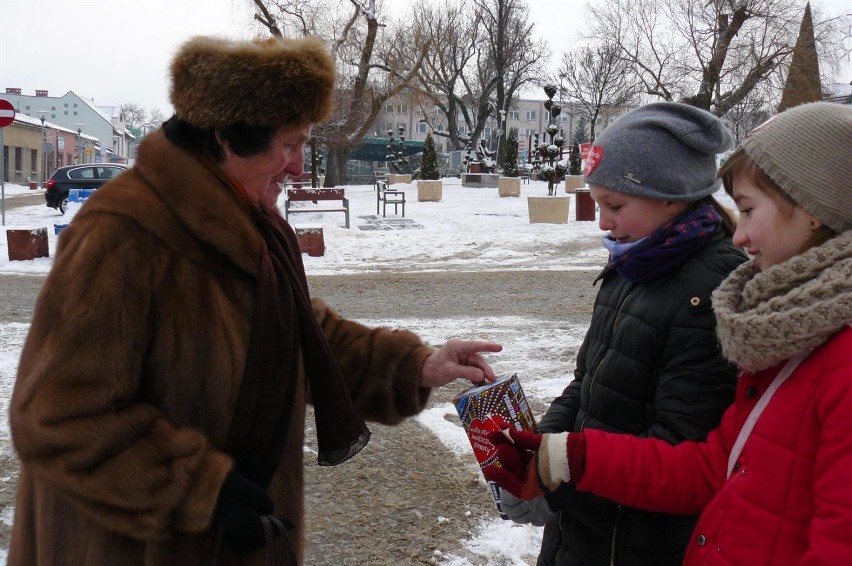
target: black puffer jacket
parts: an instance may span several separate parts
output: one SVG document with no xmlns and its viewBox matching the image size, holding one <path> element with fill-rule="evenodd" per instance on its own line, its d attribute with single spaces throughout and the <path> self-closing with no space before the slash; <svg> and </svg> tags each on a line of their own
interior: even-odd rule
<svg viewBox="0 0 852 566">
<path fill-rule="evenodd" d="M 644 284 L 632 284 L 612 270 L 605 270 L 598 279 L 603 281 L 595 303 L 591 324 L 577 357 L 575 377 L 560 397 L 556 398 L 538 426 L 541 432 L 577 431 L 592 428 L 664 439 L 674 444 L 686 440 L 704 439 L 709 431 L 716 427 L 725 409 L 733 400 L 737 370 L 723 359 L 715 334 L 715 320 L 711 304 L 711 293 L 746 257 L 720 228 L 700 251 L 675 271 Z M 539 565 L 679 565 L 697 517 L 651 513 L 621 506 L 591 494 L 576 492 L 570 485 L 548 496 L 550 504 L 560 514 L 546 526 Z"/>
</svg>

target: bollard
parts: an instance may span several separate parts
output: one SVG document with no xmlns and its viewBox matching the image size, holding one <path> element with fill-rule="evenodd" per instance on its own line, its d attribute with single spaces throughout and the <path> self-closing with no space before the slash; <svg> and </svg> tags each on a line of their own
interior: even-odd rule
<svg viewBox="0 0 852 566">
<path fill-rule="evenodd" d="M 575 189 L 575 216 L 577 221 L 594 221 L 596 218 L 595 202 L 591 197 L 589 189 Z"/>
<path fill-rule="evenodd" d="M 323 256 L 325 249 L 323 231 L 323 227 L 296 227 L 295 230 L 301 252 L 306 253 L 310 256 L 315 257 Z"/>
<path fill-rule="evenodd" d="M 35 229 L 10 229 L 6 231 L 8 250 L 9 261 L 30 260 L 42 257 L 49 257 L 48 239 L 47 228 L 37 228 Z"/>
</svg>

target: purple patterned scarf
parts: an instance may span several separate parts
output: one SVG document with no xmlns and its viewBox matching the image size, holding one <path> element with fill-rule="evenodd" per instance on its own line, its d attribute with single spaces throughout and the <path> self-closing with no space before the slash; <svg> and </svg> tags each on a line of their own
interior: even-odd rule
<svg viewBox="0 0 852 566">
<path fill-rule="evenodd" d="M 643 283 L 659 277 L 675 269 L 704 245 L 705 241 L 713 234 L 721 223 L 721 219 L 715 208 L 710 204 L 705 204 L 689 210 L 660 227 L 635 246 L 616 256 L 611 255 L 606 268 L 614 269 L 624 278 L 634 283 Z"/>
</svg>

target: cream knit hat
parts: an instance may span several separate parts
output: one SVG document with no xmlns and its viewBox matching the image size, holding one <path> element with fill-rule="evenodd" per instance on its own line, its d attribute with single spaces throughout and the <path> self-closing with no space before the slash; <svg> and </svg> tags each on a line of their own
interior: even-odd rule
<svg viewBox="0 0 852 566">
<path fill-rule="evenodd" d="M 771 118 L 747 134 L 740 146 L 761 170 L 793 200 L 837 233 L 842 233 L 852 228 L 852 107 L 833 103 L 817 102 L 793 107 Z"/>
</svg>

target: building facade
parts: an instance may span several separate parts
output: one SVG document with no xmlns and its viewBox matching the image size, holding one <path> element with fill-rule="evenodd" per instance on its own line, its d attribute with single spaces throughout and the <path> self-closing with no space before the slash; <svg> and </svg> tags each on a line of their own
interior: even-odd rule
<svg viewBox="0 0 852 566">
<path fill-rule="evenodd" d="M 373 124 L 374 137 L 385 138 L 389 129 L 398 132 L 399 127 L 404 127 L 408 139 L 415 141 L 424 141 L 428 132 L 433 132 L 439 153 L 450 153 L 456 149 L 448 147 L 448 137 L 435 135 L 427 120 L 440 129 L 446 121 L 441 111 L 435 106 L 424 107 L 417 103 L 417 98 L 404 92 L 387 101 Z M 529 156 L 530 145 L 534 143 L 535 135 L 543 133 L 548 123 L 548 116 L 544 107 L 545 99 L 514 99 L 506 112 L 504 123 L 495 116 L 489 116 L 479 136 L 491 150 L 496 150 L 498 142 L 498 132 L 503 132 L 501 139 L 505 143 L 505 134 L 513 128 L 518 129 L 519 161 L 526 161 Z M 556 121 L 565 142 L 564 148 L 567 152 L 574 140 L 577 128 L 585 111 L 579 104 L 565 101 L 553 101 L 563 108 Z M 605 108 L 598 117 L 595 127 L 596 135 L 630 108 Z M 458 115 L 459 134 L 468 135 L 463 116 Z M 584 128 L 586 137 L 591 132 L 587 121 Z"/>
<path fill-rule="evenodd" d="M 13 104 L 17 114 L 39 119 L 43 116 L 46 121 L 66 130 L 76 132 L 81 145 L 73 152 L 83 162 L 109 162 L 128 163 L 128 146 L 133 137 L 126 128 L 120 106 L 96 106 L 93 101 L 85 99 L 70 91 L 60 97 L 51 97 L 46 90 L 36 90 L 33 95 L 23 93 L 17 88 L 6 88 L 5 93 L 0 96 Z"/>
</svg>

